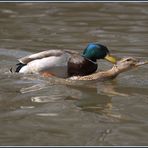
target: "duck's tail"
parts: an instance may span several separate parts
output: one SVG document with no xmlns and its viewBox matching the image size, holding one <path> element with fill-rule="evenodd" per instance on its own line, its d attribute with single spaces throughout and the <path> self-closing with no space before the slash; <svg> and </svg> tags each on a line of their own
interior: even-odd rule
<svg viewBox="0 0 148 148">
<path fill-rule="evenodd" d="M 21 63 L 17 63 L 15 66 L 10 68 L 10 72 L 13 73 L 15 72 L 18 73 L 22 67 L 26 65 L 26 64 Z"/>
</svg>

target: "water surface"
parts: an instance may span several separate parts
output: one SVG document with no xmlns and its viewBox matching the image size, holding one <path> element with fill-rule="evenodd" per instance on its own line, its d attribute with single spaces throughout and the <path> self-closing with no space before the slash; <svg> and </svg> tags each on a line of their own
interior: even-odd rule
<svg viewBox="0 0 148 148">
<path fill-rule="evenodd" d="M 120 75 L 115 79 L 103 83 L 101 82 L 86 85 L 76 86 L 71 86 L 63 84 L 55 84 L 36 75 L 22 75 L 9 73 L 9 68 L 16 63 L 16 59 L 26 55 L 49 49 L 65 49 L 75 50 L 81 53 L 88 43 L 93 42 L 99 42 L 107 46 L 113 54 L 120 57 L 131 56 L 141 59 L 146 60 L 148 55 L 148 26 L 147 22 L 148 18 L 148 3 L 70 3 L 0 3 L 0 96 L 0 145 L 21 145 L 25 146 L 30 145 L 47 145 L 51 146 L 66 145 L 77 145 L 82 146 L 91 145 L 95 146 L 106 145 L 116 146 L 117 145 L 148 145 L 148 120 L 147 116 L 148 112 L 147 108 L 148 102 L 148 84 L 147 65 Z M 109 63 L 102 60 L 99 63 L 99 70 L 107 69 L 113 66 Z"/>
</svg>

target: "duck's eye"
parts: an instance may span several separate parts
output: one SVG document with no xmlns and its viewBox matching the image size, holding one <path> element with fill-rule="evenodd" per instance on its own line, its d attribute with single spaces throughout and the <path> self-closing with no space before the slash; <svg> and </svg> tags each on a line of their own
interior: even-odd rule
<svg viewBox="0 0 148 148">
<path fill-rule="evenodd" d="M 125 60 L 127 61 L 131 61 L 130 57 L 129 59 Z"/>
</svg>

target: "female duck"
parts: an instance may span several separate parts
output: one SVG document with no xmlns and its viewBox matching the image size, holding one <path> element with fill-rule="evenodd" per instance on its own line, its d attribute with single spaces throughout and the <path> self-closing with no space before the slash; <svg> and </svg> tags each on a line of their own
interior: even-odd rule
<svg viewBox="0 0 148 148">
<path fill-rule="evenodd" d="M 20 63 L 16 64 L 14 71 L 20 73 L 38 73 L 43 75 L 44 76 L 55 76 L 65 78 L 73 76 L 83 76 L 88 75 L 93 73 L 97 70 L 98 66 L 96 61 L 98 60 L 96 59 L 105 59 L 111 62 L 112 63 L 116 63 L 116 58 L 110 55 L 109 50 L 105 46 L 100 44 L 90 43 L 83 52 L 81 56 L 77 53 L 73 51 L 67 50 L 49 50 L 30 55 L 19 59 Z M 12 73 L 13 69 L 13 68 L 9 69 Z"/>
</svg>

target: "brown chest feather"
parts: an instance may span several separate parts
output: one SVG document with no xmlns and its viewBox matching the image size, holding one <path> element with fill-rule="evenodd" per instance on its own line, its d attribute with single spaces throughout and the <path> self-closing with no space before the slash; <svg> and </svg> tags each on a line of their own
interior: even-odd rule
<svg viewBox="0 0 148 148">
<path fill-rule="evenodd" d="M 94 73 L 97 69 L 97 64 L 91 61 L 84 58 L 85 57 L 78 56 L 74 56 L 70 58 L 68 62 L 68 75 L 69 77 L 78 75 L 81 76 L 88 75 Z"/>
</svg>

